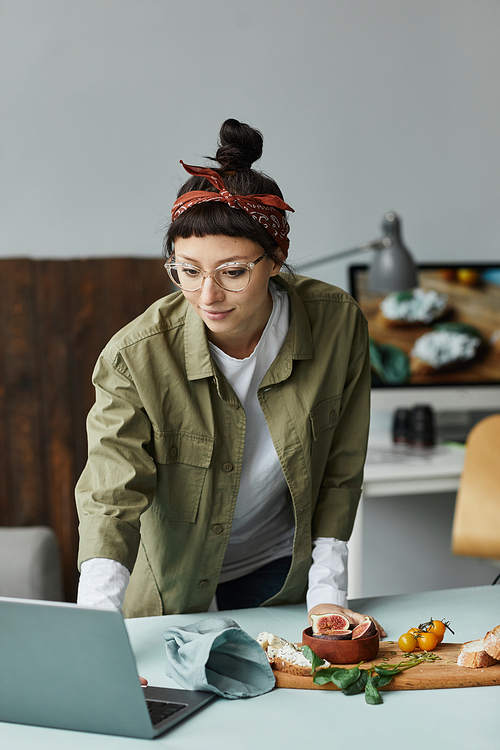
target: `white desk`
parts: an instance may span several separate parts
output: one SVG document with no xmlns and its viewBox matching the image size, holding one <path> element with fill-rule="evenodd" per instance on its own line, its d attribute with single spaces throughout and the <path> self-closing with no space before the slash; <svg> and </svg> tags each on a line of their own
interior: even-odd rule
<svg viewBox="0 0 500 750">
<path fill-rule="evenodd" d="M 364 696 L 347 697 L 338 692 L 277 689 L 258 698 L 230 701 L 219 699 L 156 740 L 148 741 L 0 723 L 0 747 L 10 750 L 134 750 L 165 747 L 174 750 L 301 750 L 314 745 L 352 748 L 368 744 L 372 750 L 434 750 L 445 747 L 462 750 L 478 747 L 482 750 L 498 750 L 500 744 L 498 732 L 498 708 L 500 704 L 500 686 L 459 689 L 384 692 L 383 705 L 371 706 L 365 703 Z M 459 589 L 353 601 L 351 605 L 360 611 L 370 613 L 383 624 L 391 640 L 397 639 L 401 632 L 433 615 L 451 620 L 457 642 L 476 639 L 500 622 L 500 585 L 472 589 Z M 128 620 L 127 627 L 140 672 L 154 685 L 175 685 L 164 673 L 165 657 L 163 630 L 168 625 L 190 623 L 214 614 L 198 614 Z M 274 632 L 290 640 L 299 640 L 306 621 L 305 606 L 293 606 L 234 611 L 229 614 L 254 638 L 262 630 Z"/>
<path fill-rule="evenodd" d="M 365 498 L 381 496 L 417 494 L 428 492 L 448 492 L 457 490 L 465 454 L 464 446 L 442 444 L 426 449 L 419 449 L 403 446 L 395 446 L 387 440 L 370 441 L 365 469 L 363 493 Z"/>
</svg>

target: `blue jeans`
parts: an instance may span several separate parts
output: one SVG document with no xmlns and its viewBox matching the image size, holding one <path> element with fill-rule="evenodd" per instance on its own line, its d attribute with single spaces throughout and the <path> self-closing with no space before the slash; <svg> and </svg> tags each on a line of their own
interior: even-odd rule
<svg viewBox="0 0 500 750">
<path fill-rule="evenodd" d="M 219 610 L 226 610 L 257 607 L 280 591 L 288 574 L 293 557 L 289 556 L 271 562 L 253 572 L 234 580 L 219 584 L 216 591 L 217 605 Z"/>
</svg>

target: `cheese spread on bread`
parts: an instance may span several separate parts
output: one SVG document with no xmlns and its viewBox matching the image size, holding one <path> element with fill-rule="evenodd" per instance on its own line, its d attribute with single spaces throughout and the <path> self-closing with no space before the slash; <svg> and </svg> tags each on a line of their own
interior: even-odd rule
<svg viewBox="0 0 500 750">
<path fill-rule="evenodd" d="M 467 333 L 445 330 L 436 330 L 425 334 L 416 340 L 410 356 L 426 363 L 434 370 L 438 370 L 449 367 L 455 364 L 463 363 L 474 360 L 477 355 L 482 343 L 480 339 Z"/>
<path fill-rule="evenodd" d="M 389 321 L 397 321 L 414 324 L 418 323 L 429 324 L 443 316 L 448 306 L 448 296 L 432 290 L 426 291 L 418 288 L 409 291 L 393 292 L 382 300 L 380 308 L 385 319 Z"/>
</svg>

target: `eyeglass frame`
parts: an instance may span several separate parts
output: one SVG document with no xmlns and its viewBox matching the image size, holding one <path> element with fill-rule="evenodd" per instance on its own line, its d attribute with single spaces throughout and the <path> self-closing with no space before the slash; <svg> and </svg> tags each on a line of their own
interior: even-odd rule
<svg viewBox="0 0 500 750">
<path fill-rule="evenodd" d="M 254 267 L 263 259 L 268 256 L 266 251 L 261 256 L 254 261 L 247 263 L 243 263 L 239 261 L 235 261 L 224 263 L 219 266 L 210 273 L 192 264 L 186 263 L 175 263 L 176 266 L 180 266 L 186 268 L 191 268 L 201 273 L 203 277 L 199 287 L 195 289 L 184 289 L 173 279 L 169 268 L 174 265 L 171 258 L 176 256 L 174 254 L 164 263 L 164 267 L 173 283 L 182 291 L 193 292 L 199 291 L 202 287 L 206 278 L 212 278 L 215 283 L 225 291 L 234 292 L 240 292 L 247 288 L 250 283 L 251 273 Z M 221 269 L 230 267 L 232 266 L 241 266 L 246 268 L 249 272 L 248 281 L 246 285 L 240 289 L 228 289 L 221 284 L 213 275 Z"/>
</svg>

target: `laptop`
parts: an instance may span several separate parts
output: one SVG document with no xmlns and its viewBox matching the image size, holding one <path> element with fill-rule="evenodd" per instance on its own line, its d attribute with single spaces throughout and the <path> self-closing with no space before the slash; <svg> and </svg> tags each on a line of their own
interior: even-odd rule
<svg viewBox="0 0 500 750">
<path fill-rule="evenodd" d="M 216 697 L 214 693 L 157 687 L 141 687 L 135 661 L 122 615 L 117 611 L 85 608 L 70 604 L 0 597 L 0 721 L 148 739 L 157 737 Z"/>
</svg>

